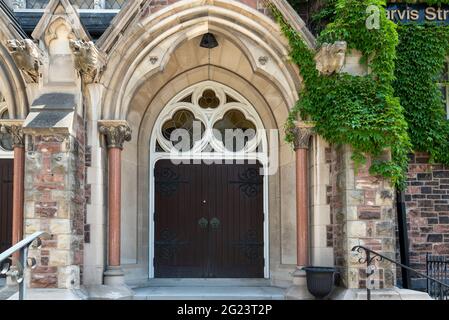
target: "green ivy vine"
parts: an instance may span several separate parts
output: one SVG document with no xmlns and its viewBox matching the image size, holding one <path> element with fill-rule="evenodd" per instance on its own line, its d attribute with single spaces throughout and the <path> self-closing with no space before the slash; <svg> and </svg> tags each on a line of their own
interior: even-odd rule
<svg viewBox="0 0 449 320">
<path fill-rule="evenodd" d="M 443 106 L 441 92 L 438 87 L 437 83 L 443 67 L 444 61 L 449 52 L 449 27 L 445 26 L 408 24 L 398 26 L 400 43 L 397 48 L 396 71 L 396 79 L 393 84 L 396 96 L 400 97 L 401 103 L 405 110 L 406 119 L 409 124 L 409 132 L 414 150 L 429 152 L 432 161 L 449 165 L 449 126 Z"/>
<path fill-rule="evenodd" d="M 335 20 L 327 26 L 319 38 L 318 43 L 346 40 L 349 49 L 359 50 L 364 55 L 362 60 L 371 70 L 370 74 L 363 76 L 354 76 L 343 73 L 326 76 L 321 76 L 316 69 L 313 51 L 309 49 L 300 36 L 284 19 L 282 15 L 272 6 L 273 13 L 290 44 L 292 61 L 297 64 L 304 82 L 297 104 L 291 111 L 286 124 L 286 138 L 289 143 L 293 141 L 292 129 L 299 118 L 315 121 L 315 132 L 332 144 L 349 144 L 353 150 L 353 159 L 357 167 L 364 163 L 368 154 L 375 159 L 370 168 L 371 174 L 389 178 L 394 185 L 403 188 L 405 181 L 405 174 L 408 163 L 408 154 L 412 148 L 407 131 L 407 123 L 404 117 L 404 111 L 394 93 L 392 83 L 394 79 L 396 52 L 398 37 L 395 24 L 387 19 L 384 7 L 386 2 L 382 0 L 336 0 Z M 380 30 L 367 30 L 365 23 L 370 14 L 365 11 L 369 5 L 378 5 L 380 12 Z M 380 159 L 385 149 L 391 150 L 392 159 Z"/>
</svg>

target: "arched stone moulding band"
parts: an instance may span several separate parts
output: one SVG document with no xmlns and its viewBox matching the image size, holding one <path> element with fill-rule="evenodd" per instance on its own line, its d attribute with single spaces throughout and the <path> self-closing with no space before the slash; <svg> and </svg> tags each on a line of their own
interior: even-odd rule
<svg viewBox="0 0 449 320">
<path fill-rule="evenodd" d="M 120 39 L 114 46 L 113 52 L 108 45 L 108 38 L 114 34 L 113 28 L 106 32 L 103 38 L 99 40 L 97 44 L 101 50 L 109 53 L 109 61 L 117 61 L 117 67 L 113 69 L 107 69 L 101 79 L 109 89 L 105 92 L 103 118 L 116 119 L 126 119 L 129 109 L 129 103 L 131 98 L 142 83 L 157 72 L 163 71 L 171 54 L 181 43 L 208 32 L 226 35 L 233 31 L 246 40 L 240 42 L 241 49 L 247 56 L 248 60 L 253 61 L 254 71 L 273 77 L 278 75 L 283 80 L 275 79 L 283 95 L 293 105 L 295 101 L 291 98 L 296 96 L 299 89 L 296 69 L 289 61 L 289 54 L 288 43 L 283 39 L 278 25 L 262 13 L 235 1 L 216 1 L 205 5 L 203 1 L 181 1 L 155 13 L 143 17 L 138 28 L 127 30 L 128 36 Z M 266 51 L 265 57 L 271 62 L 264 66 L 259 60 L 260 57 L 252 57 L 251 53 L 256 45 Z M 269 68 L 283 66 L 275 72 Z M 154 64 L 148 63 L 149 57 L 153 58 Z M 142 33 L 143 27 L 149 32 Z"/>
</svg>

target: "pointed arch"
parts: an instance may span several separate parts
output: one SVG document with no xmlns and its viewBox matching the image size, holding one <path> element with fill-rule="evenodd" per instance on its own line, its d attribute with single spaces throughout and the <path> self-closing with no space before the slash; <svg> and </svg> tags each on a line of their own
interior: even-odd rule
<svg viewBox="0 0 449 320">
<path fill-rule="evenodd" d="M 134 94 L 142 84 L 150 79 L 152 75 L 165 69 L 172 53 L 183 43 L 208 32 L 219 34 L 235 44 L 246 57 L 251 64 L 254 73 L 271 80 L 277 87 L 290 108 L 294 105 L 301 82 L 297 69 L 289 60 L 289 48 L 287 40 L 283 37 L 278 25 L 266 15 L 239 2 L 218 0 L 208 1 L 195 0 L 178 2 L 152 14 L 138 18 L 123 30 L 123 36 L 114 42 L 107 38 L 117 35 L 109 30 L 98 43 L 101 50 L 109 53 L 108 64 L 115 68 L 107 68 L 101 80 L 106 90 L 103 98 L 102 117 L 106 119 L 126 119 L 129 109 L 129 104 Z M 313 48 L 313 42 L 308 37 L 306 41 Z"/>
<path fill-rule="evenodd" d="M 10 28 L 15 23 L 9 20 L 8 16 L 1 11 L 0 20 L 0 93 L 4 96 L 8 109 L 11 118 L 16 119 L 23 119 L 27 116 L 29 108 L 29 103 L 26 90 L 25 82 L 23 76 L 17 67 L 8 50 L 4 44 L 7 40 L 14 39 L 24 39 L 24 35 L 18 31 L 20 28 Z"/>
</svg>

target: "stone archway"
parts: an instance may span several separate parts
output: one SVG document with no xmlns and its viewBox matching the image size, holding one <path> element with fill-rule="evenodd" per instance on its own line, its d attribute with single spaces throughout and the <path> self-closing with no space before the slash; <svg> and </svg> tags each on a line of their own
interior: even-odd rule
<svg viewBox="0 0 449 320">
<path fill-rule="evenodd" d="M 277 130 L 280 135 L 276 139 L 279 149 L 271 151 L 272 145 L 268 145 L 268 150 L 279 157 L 279 170 L 268 180 L 270 219 L 270 264 L 269 277 L 274 281 L 289 282 L 296 264 L 295 191 L 295 157 L 291 146 L 284 142 L 283 124 L 287 118 L 289 109 L 296 103 L 301 83 L 296 67 L 290 63 L 288 43 L 282 36 L 279 26 L 267 16 L 236 1 L 214 1 L 210 3 L 181 1 L 149 16 L 142 17 L 138 25 L 132 24 L 126 31 L 127 36 L 113 43 L 113 30 L 97 43 L 101 49 L 110 53 L 108 67 L 100 80 L 105 88 L 101 100 L 101 118 L 115 120 L 127 120 L 133 132 L 131 141 L 123 151 L 122 179 L 122 261 L 128 280 L 149 278 L 149 227 L 150 211 L 148 197 L 151 186 L 147 178 L 150 172 L 149 159 L 150 150 L 148 142 L 162 108 L 179 92 L 202 81 L 214 81 L 227 86 L 242 94 L 255 108 L 265 128 Z M 212 33 L 218 41 L 218 49 L 209 51 L 200 47 L 201 37 L 207 33 Z M 142 27 L 149 32 L 142 33 Z"/>
</svg>

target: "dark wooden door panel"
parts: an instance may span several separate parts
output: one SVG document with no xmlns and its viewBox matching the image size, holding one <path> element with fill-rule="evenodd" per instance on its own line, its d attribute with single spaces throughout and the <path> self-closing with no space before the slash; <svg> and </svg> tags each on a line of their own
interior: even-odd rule
<svg viewBox="0 0 449 320">
<path fill-rule="evenodd" d="M 201 205 L 201 165 L 173 165 L 169 159 L 157 162 L 155 174 L 155 276 L 163 278 L 176 278 L 180 277 L 191 278 L 204 277 L 207 263 L 207 257 L 204 253 L 207 249 L 207 226 L 202 228 L 199 221 L 206 215 Z"/>
<path fill-rule="evenodd" d="M 13 160 L 5 159 L 1 159 L 0 162 L 0 253 L 11 247 L 12 243 L 12 222 L 13 182 Z"/>
<path fill-rule="evenodd" d="M 256 164 L 173 165 L 169 159 L 157 162 L 155 173 L 155 276 L 161 278 L 264 278 L 264 255 L 263 224 L 264 220 L 263 203 L 263 177 L 259 173 L 261 166 Z"/>
<path fill-rule="evenodd" d="M 211 239 L 213 268 L 211 272 L 213 277 L 222 278 L 264 278 L 264 256 L 263 225 L 264 220 L 263 201 L 263 177 L 259 173 L 260 166 L 249 164 L 245 165 L 235 164 L 233 165 L 222 165 L 210 167 L 211 175 L 216 177 L 216 183 L 210 188 L 215 190 L 215 207 L 211 214 L 211 219 L 215 219 L 219 225 L 215 227 L 211 226 Z"/>
</svg>

